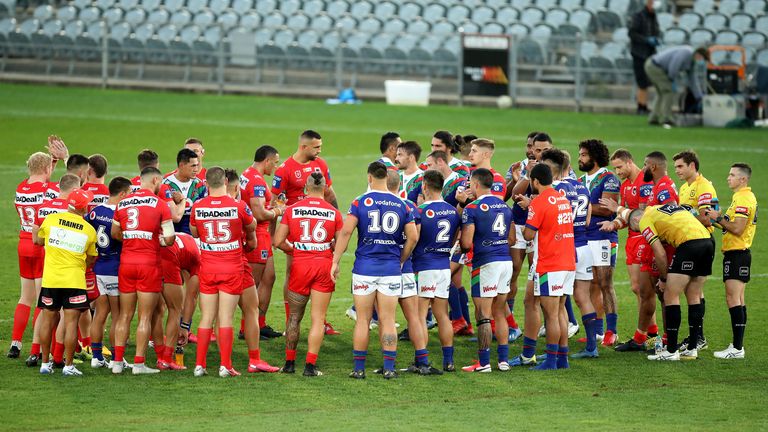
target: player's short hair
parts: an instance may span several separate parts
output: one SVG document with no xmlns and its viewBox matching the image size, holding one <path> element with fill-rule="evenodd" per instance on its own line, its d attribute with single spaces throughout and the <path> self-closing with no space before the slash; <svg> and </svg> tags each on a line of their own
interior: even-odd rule
<svg viewBox="0 0 768 432">
<path fill-rule="evenodd" d="M 544 164 L 536 164 L 532 169 L 530 173 L 530 180 L 536 180 L 543 186 L 547 186 L 552 184 L 553 180 L 553 174 L 551 169 L 548 165 Z"/>
<path fill-rule="evenodd" d="M 526 140 L 534 138 L 539 134 L 543 132 L 535 131 L 531 131 L 527 136 Z"/>
<path fill-rule="evenodd" d="M 398 149 L 402 149 L 405 153 L 409 155 L 413 155 L 417 161 L 420 159 L 422 151 L 421 146 L 415 141 L 406 141 L 398 145 Z"/>
<path fill-rule="evenodd" d="M 305 130 L 300 136 L 301 139 L 315 140 L 319 140 L 322 139 L 319 133 L 313 130 Z"/>
<path fill-rule="evenodd" d="M 140 178 L 143 180 L 147 178 L 156 177 L 158 176 L 162 178 L 162 172 L 157 168 L 153 166 L 149 166 L 142 169 L 140 174 Z"/>
<path fill-rule="evenodd" d="M 97 178 L 103 178 L 107 173 L 107 169 L 108 165 L 107 160 L 103 155 L 99 154 L 93 154 L 88 159 L 89 168 L 93 170 Z"/>
<path fill-rule="evenodd" d="M 688 165 L 693 162 L 697 172 L 699 171 L 700 163 L 699 159 L 697 155 L 693 150 L 689 149 L 689 150 L 682 151 L 678 153 L 673 156 L 673 161 L 677 161 L 678 159 L 682 159 L 685 164 Z"/>
<path fill-rule="evenodd" d="M 26 163 L 28 171 L 30 175 L 37 175 L 46 173 L 47 169 L 52 166 L 52 156 L 46 153 L 40 152 L 35 152 L 28 158 Z"/>
<path fill-rule="evenodd" d="M 470 134 L 468 135 L 456 135 L 454 138 L 455 143 L 458 150 L 462 155 L 468 155 L 471 148 L 471 142 L 479 137 L 475 135 Z"/>
<path fill-rule="evenodd" d="M 81 178 L 74 174 L 68 173 L 63 175 L 59 181 L 59 190 L 62 192 L 67 192 L 72 190 L 81 186 Z"/>
<path fill-rule="evenodd" d="M 387 132 L 381 136 L 380 141 L 380 151 L 382 155 L 388 150 L 390 146 L 397 142 L 397 139 L 401 137 L 398 133 L 394 132 Z"/>
<path fill-rule="evenodd" d="M 579 149 L 585 149 L 590 158 L 596 163 L 598 167 L 606 167 L 609 163 L 609 151 L 607 146 L 600 139 L 587 139 L 579 142 Z"/>
<path fill-rule="evenodd" d="M 269 145 L 261 145 L 256 151 L 254 157 L 254 162 L 261 162 L 278 154 L 279 153 L 277 149 Z"/>
<path fill-rule="evenodd" d="M 731 168 L 735 168 L 739 170 L 748 180 L 751 178 L 752 170 L 749 164 L 745 163 L 734 163 L 731 167 Z"/>
<path fill-rule="evenodd" d="M 126 191 L 130 191 L 132 184 L 128 178 L 120 176 L 116 176 L 109 183 L 108 187 L 110 196 L 113 197 L 118 195 L 122 192 Z"/>
<path fill-rule="evenodd" d="M 197 144 L 201 146 L 202 147 L 203 146 L 203 142 L 199 139 L 198 138 L 190 137 L 185 141 L 184 145 L 191 144 Z"/>
<path fill-rule="evenodd" d="M 387 189 L 391 192 L 397 194 L 399 191 L 401 180 L 400 175 L 397 171 L 393 170 L 387 170 Z"/>
<path fill-rule="evenodd" d="M 563 171 L 566 164 L 566 154 L 561 150 L 553 148 L 543 151 L 541 155 L 541 160 L 543 161 L 547 160 L 553 163 L 557 167 L 559 172 Z"/>
<path fill-rule="evenodd" d="M 450 154 L 455 154 L 458 150 L 455 142 L 454 137 L 450 132 L 441 130 L 434 133 L 433 138 L 437 138 L 439 140 L 444 143 Z"/>
<path fill-rule="evenodd" d="M 197 159 L 198 155 L 192 150 L 187 148 L 182 148 L 177 154 L 176 163 L 177 161 L 177 167 L 183 163 L 189 163 L 191 159 Z"/>
<path fill-rule="evenodd" d="M 89 165 L 89 159 L 85 156 L 81 154 L 73 154 L 67 159 L 66 164 L 66 171 L 71 172 L 78 170 L 85 168 L 84 167 Z"/>
<path fill-rule="evenodd" d="M 550 145 L 554 145 L 552 139 L 547 133 L 543 132 L 537 132 L 533 137 L 533 142 L 546 142 L 550 144 Z"/>
<path fill-rule="evenodd" d="M 222 167 L 218 166 L 213 166 L 215 167 L 208 168 L 206 172 L 206 182 L 210 188 L 214 188 L 224 186 L 224 181 L 226 177 L 226 172 Z"/>
<path fill-rule="evenodd" d="M 493 151 L 495 150 L 495 144 L 493 140 L 484 138 L 476 138 L 470 142 L 471 145 L 488 150 Z"/>
<path fill-rule="evenodd" d="M 654 151 L 646 155 L 646 158 L 649 159 L 653 160 L 658 164 L 663 166 L 666 167 L 667 160 L 665 154 L 659 151 Z"/>
<path fill-rule="evenodd" d="M 628 224 L 631 230 L 632 229 L 638 232 L 639 228 L 639 223 L 644 213 L 644 209 L 635 209 L 630 212 L 628 219 Z"/>
<path fill-rule="evenodd" d="M 325 176 L 321 173 L 316 171 L 311 173 L 307 180 L 306 185 L 307 189 L 312 190 L 325 190 L 326 185 L 326 181 Z"/>
<path fill-rule="evenodd" d="M 437 192 L 442 192 L 443 184 L 445 180 L 443 176 L 439 171 L 435 170 L 428 170 L 423 173 L 423 180 L 422 182 L 423 188 L 429 189 L 430 191 Z"/>
<path fill-rule="evenodd" d="M 562 152 L 564 159 L 563 165 L 561 167 L 562 174 L 564 175 L 569 174 L 565 172 L 568 171 L 571 165 L 571 158 L 569 152 L 561 149 L 560 151 Z"/>
<path fill-rule="evenodd" d="M 710 59 L 710 55 L 709 50 L 705 47 L 698 47 L 694 52 L 694 54 L 698 54 L 702 56 L 705 60 L 709 61 Z"/>
<path fill-rule="evenodd" d="M 439 159 L 443 160 L 447 165 L 449 161 L 448 153 L 444 151 L 438 150 L 430 153 L 428 156 L 434 159 Z"/>
<path fill-rule="evenodd" d="M 152 150 L 148 149 L 144 149 L 138 154 L 137 159 L 139 170 L 142 171 L 148 167 L 156 166 L 158 162 L 159 158 L 158 154 Z"/>
<path fill-rule="evenodd" d="M 633 157 L 631 153 L 626 149 L 620 148 L 613 152 L 613 153 L 610 158 L 611 162 L 612 160 L 616 160 L 618 159 L 627 162 L 633 161 Z"/>
<path fill-rule="evenodd" d="M 470 179 L 476 179 L 482 187 L 486 189 L 490 189 L 493 185 L 493 174 L 490 170 L 483 168 L 476 168 L 472 173 Z"/>
<path fill-rule="evenodd" d="M 387 176 L 387 170 L 388 172 L 387 166 L 383 163 L 378 161 L 374 161 L 368 165 L 367 173 L 376 179 L 381 180 L 385 179 Z"/>
<path fill-rule="evenodd" d="M 238 172 L 234 169 L 229 169 L 229 168 L 224 170 L 225 172 L 225 178 L 227 179 L 228 183 L 228 188 L 232 188 L 235 186 L 239 188 L 239 180 L 240 178 Z"/>
</svg>

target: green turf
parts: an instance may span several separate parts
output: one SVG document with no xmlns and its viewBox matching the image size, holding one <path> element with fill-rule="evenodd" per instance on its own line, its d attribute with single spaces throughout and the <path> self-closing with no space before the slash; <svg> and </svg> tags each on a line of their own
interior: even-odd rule
<svg viewBox="0 0 768 432">
<path fill-rule="evenodd" d="M 641 355 L 616 353 L 602 348 L 599 360 L 571 362 L 571 370 L 540 374 L 524 370 L 478 375 L 461 373 L 440 377 L 407 376 L 390 383 L 375 375 L 360 383 L 346 378 L 351 366 L 351 322 L 343 315 L 351 300 L 348 288 L 352 255 L 344 259 L 342 275 L 328 318 L 344 334 L 326 339 L 318 363 L 327 376 L 312 380 L 301 376 L 253 375 L 227 380 L 212 376 L 195 380 L 190 372 L 164 372 L 154 377 L 113 376 L 107 371 L 83 367 L 84 378 L 42 377 L 19 360 L 0 359 L 0 429 L 147 429 L 170 428 L 182 430 L 269 429 L 469 430 L 477 427 L 523 429 L 564 429 L 571 426 L 604 430 L 661 428 L 758 430 L 768 428 L 765 402 L 768 368 L 765 329 L 768 300 L 763 289 L 766 280 L 765 231 L 759 228 L 754 246 L 753 281 L 746 289 L 750 320 L 746 338 L 747 357 L 744 361 L 717 362 L 710 353 L 729 344 L 730 325 L 721 282 L 721 255 L 717 254 L 713 276 L 706 286 L 707 310 L 705 330 L 711 344 L 698 361 L 673 364 L 652 364 Z M 647 127 L 642 117 L 520 110 L 503 110 L 440 106 L 425 108 L 391 107 L 372 102 L 357 106 L 327 106 L 318 101 L 231 96 L 137 92 L 0 84 L 0 147 L 5 158 L 0 162 L 0 207 L 0 349 L 7 350 L 18 289 L 16 250 L 18 218 L 11 202 L 16 184 L 25 176 L 24 161 L 30 153 L 44 148 L 47 134 L 61 135 L 73 153 L 104 153 L 110 161 L 110 175 L 136 175 L 135 155 L 141 148 L 152 148 L 160 153 L 162 169 L 171 171 L 175 153 L 187 137 L 196 136 L 206 142 L 205 166 L 219 164 L 241 170 L 250 164 L 255 149 L 262 144 L 276 145 L 284 159 L 294 152 L 298 133 L 312 127 L 324 137 L 323 157 L 327 158 L 342 209 L 365 188 L 365 165 L 377 157 L 379 135 L 392 129 L 426 147 L 436 129 L 495 138 L 498 148 L 493 165 L 500 171 L 523 156 L 522 143 L 530 129 L 549 131 L 558 146 L 576 154 L 579 139 L 599 136 L 613 149 L 627 146 L 638 158 L 654 149 L 670 154 L 691 147 L 701 155 L 703 173 L 714 182 L 725 207 L 731 200 L 725 181 L 730 162 L 747 161 L 756 169 L 752 180 L 759 201 L 764 200 L 767 133 L 759 130 L 664 129 Z M 636 321 L 636 303 L 629 290 L 625 268 L 621 263 L 615 275 L 620 307 L 620 338 L 631 337 Z M 476 345 L 461 337 L 456 342 L 457 365 L 468 364 L 475 356 Z M 281 364 L 283 341 L 263 342 L 263 357 L 275 364 Z M 267 320 L 281 330 L 282 304 L 278 288 Z M 245 370 L 246 352 L 243 342 L 235 343 L 235 366 Z M 414 349 L 403 343 L 397 360 L 400 366 L 409 363 Z M 370 345 L 369 368 L 382 361 L 376 341 Z M 436 333 L 430 333 L 432 361 L 441 362 Z M 284 259 L 277 253 L 278 287 L 283 280 Z M 28 326 L 22 356 L 27 356 L 32 329 Z M 302 339 L 298 354 L 300 364 L 307 346 Z M 515 308 L 522 323 L 522 294 Z M 208 363 L 216 365 L 218 355 L 212 348 Z M 511 346 L 511 356 L 519 354 L 520 344 Z M 194 353 L 185 360 L 192 366 Z"/>
</svg>

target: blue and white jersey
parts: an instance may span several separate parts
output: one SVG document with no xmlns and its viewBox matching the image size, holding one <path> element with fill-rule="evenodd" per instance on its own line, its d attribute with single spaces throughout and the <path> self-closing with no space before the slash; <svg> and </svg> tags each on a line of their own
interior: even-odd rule
<svg viewBox="0 0 768 432">
<path fill-rule="evenodd" d="M 111 237 L 111 230 L 115 209 L 115 205 L 103 204 L 94 208 L 92 211 L 85 215 L 85 220 L 93 226 L 97 234 L 97 241 L 96 246 L 98 253 L 98 258 L 94 266 L 93 270 L 95 274 L 103 276 L 117 276 L 118 274 L 120 256 L 122 247 L 122 243 L 116 240 Z"/>
<path fill-rule="evenodd" d="M 414 273 L 413 260 L 412 262 L 413 254 L 411 254 L 402 265 L 402 273 L 407 274 Z M 416 204 L 411 201 L 406 199 L 405 202 L 407 206 L 409 214 L 410 219 L 415 222 L 416 217 L 418 213 Z M 404 246 L 406 239 L 405 233 L 403 230 L 402 241 L 400 244 L 401 251 Z"/>
<path fill-rule="evenodd" d="M 605 168 L 601 168 L 593 175 L 588 177 L 586 174 L 579 179 L 589 191 L 590 195 L 590 203 L 594 205 L 599 205 L 599 200 L 604 193 L 614 193 L 618 195 L 620 192 L 620 182 L 614 173 Z M 599 223 L 603 221 L 612 221 L 616 215 L 607 216 L 602 216 L 592 215 L 587 230 L 588 240 L 610 240 L 613 244 L 618 242 L 618 232 L 604 232 L 599 230 Z"/>
<path fill-rule="evenodd" d="M 587 189 L 578 179 L 572 178 L 567 178 L 562 181 L 568 183 L 574 188 L 575 194 L 575 200 L 568 196 L 573 208 L 573 218 L 575 247 L 585 246 L 588 240 L 587 233 L 587 222 L 588 210 L 590 203 L 590 195 Z"/>
<path fill-rule="evenodd" d="M 491 262 L 504 261 L 511 261 L 508 237 L 512 224 L 512 212 L 508 205 L 500 198 L 491 194 L 482 196 L 466 206 L 462 215 L 462 226 L 474 225 L 473 250 L 472 265 L 474 269 Z"/>
<path fill-rule="evenodd" d="M 413 267 L 416 272 L 431 270 L 441 270 L 450 268 L 450 256 L 455 234 L 460 226 L 460 220 L 457 209 L 444 201 L 428 201 L 419 206 L 415 219 L 416 224 L 421 227 L 419 240 L 413 252 Z"/>
<path fill-rule="evenodd" d="M 455 172 L 452 172 L 444 181 L 442 193 L 442 197 L 446 202 L 454 207 L 458 205 L 458 202 L 456 198 L 456 193 L 460 190 L 465 190 L 468 186 L 468 179 Z"/>
<path fill-rule="evenodd" d="M 404 201 L 395 195 L 388 192 L 376 191 L 370 191 L 352 201 L 348 214 L 357 217 L 358 240 L 353 269 L 353 274 L 368 276 L 401 276 L 400 257 L 405 225 L 413 222 L 413 213 Z"/>
</svg>

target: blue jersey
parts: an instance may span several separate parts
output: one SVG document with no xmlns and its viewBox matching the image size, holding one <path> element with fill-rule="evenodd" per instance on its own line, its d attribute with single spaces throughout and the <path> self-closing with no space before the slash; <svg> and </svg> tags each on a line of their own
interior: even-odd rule
<svg viewBox="0 0 768 432">
<path fill-rule="evenodd" d="M 590 200 L 590 195 L 588 190 L 578 179 L 572 178 L 567 178 L 562 181 L 568 183 L 574 188 L 575 194 L 575 201 L 570 198 L 573 209 L 573 218 L 575 247 L 585 246 L 588 240 L 587 235 L 587 219 Z"/>
<path fill-rule="evenodd" d="M 465 207 L 462 217 L 462 226 L 474 225 L 472 267 L 477 268 L 490 262 L 505 261 L 511 261 L 508 238 L 509 231 L 512 226 L 512 212 L 508 205 L 499 197 L 491 195 L 483 195 Z"/>
<path fill-rule="evenodd" d="M 454 207 L 458 205 L 458 202 L 456 198 L 456 193 L 460 190 L 464 190 L 468 185 L 466 177 L 461 177 L 458 173 L 454 172 L 445 179 L 442 192 L 442 197 L 446 202 Z"/>
<path fill-rule="evenodd" d="M 358 240 L 353 269 L 353 273 L 366 276 L 396 276 L 401 275 L 400 257 L 405 225 L 413 222 L 413 215 L 406 204 L 398 197 L 388 192 L 376 191 L 370 191 L 360 196 L 352 202 L 348 213 L 358 219 Z"/>
<path fill-rule="evenodd" d="M 414 273 L 413 262 L 412 260 L 413 254 L 411 254 L 402 265 L 402 273 L 405 274 Z M 418 211 L 415 203 L 409 200 L 404 200 L 407 206 L 410 216 L 411 220 L 415 221 Z M 404 246 L 406 239 L 404 230 L 403 232 L 402 241 L 400 244 L 401 250 Z"/>
<path fill-rule="evenodd" d="M 118 276 L 119 261 L 122 247 L 122 243 L 116 240 L 111 237 L 111 230 L 115 209 L 115 205 L 104 204 L 96 207 L 85 216 L 85 220 L 93 226 L 97 234 L 97 241 L 96 245 L 98 253 L 98 258 L 94 266 L 93 270 L 95 274 L 105 276 Z"/>
<path fill-rule="evenodd" d="M 594 206 L 599 205 L 599 200 L 604 193 L 614 193 L 618 195 L 620 192 L 620 183 L 617 177 L 610 171 L 604 168 L 600 168 L 589 183 L 587 185 L 586 175 L 581 177 L 580 180 L 587 188 L 590 194 L 590 203 Z M 609 240 L 613 243 L 618 243 L 618 232 L 603 232 L 599 230 L 599 223 L 603 221 L 612 221 L 616 215 L 607 216 L 609 217 L 593 215 L 587 228 L 587 240 Z"/>
<path fill-rule="evenodd" d="M 457 209 L 444 201 L 428 201 L 419 206 L 414 222 L 421 227 L 419 240 L 413 252 L 413 267 L 416 272 L 430 270 L 450 269 L 450 257 L 454 236 L 460 225 L 460 220 Z"/>
</svg>

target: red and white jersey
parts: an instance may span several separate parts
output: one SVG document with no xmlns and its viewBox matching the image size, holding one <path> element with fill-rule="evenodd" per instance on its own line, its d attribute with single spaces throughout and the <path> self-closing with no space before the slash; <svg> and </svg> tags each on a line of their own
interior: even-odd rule
<svg viewBox="0 0 768 432">
<path fill-rule="evenodd" d="M 647 206 L 661 205 L 673 203 L 679 203 L 679 199 L 676 187 L 674 183 L 669 176 L 665 176 L 660 179 L 658 183 L 653 186 L 652 192 L 648 199 Z"/>
<path fill-rule="evenodd" d="M 621 205 L 632 210 L 639 208 L 639 206 L 647 204 L 650 197 L 653 191 L 653 182 L 645 182 L 641 171 L 637 176 L 633 182 L 627 179 L 621 184 L 620 194 L 621 200 Z M 633 237 L 638 235 L 641 233 L 629 229 L 628 234 Z"/>
<path fill-rule="evenodd" d="M 120 225 L 123 235 L 123 245 L 120 260 L 121 264 L 158 266 L 160 262 L 160 247 L 159 238 L 161 234 L 161 223 L 171 220 L 170 210 L 167 204 L 157 196 L 147 189 L 142 189 L 129 195 L 118 203 L 113 222 Z"/>
<path fill-rule="evenodd" d="M 272 195 L 278 195 L 285 192 L 286 198 L 286 204 L 289 206 L 305 198 L 304 189 L 307 180 L 312 172 L 319 172 L 323 174 L 326 180 L 327 187 L 332 186 L 332 179 L 326 162 L 322 158 L 317 158 L 305 164 L 298 163 L 293 157 L 290 157 L 278 167 L 273 176 L 272 191 Z"/>
<path fill-rule="evenodd" d="M 59 197 L 60 193 L 59 184 L 58 182 L 49 182 L 47 183 L 48 187 L 45 193 L 45 199 L 51 200 Z"/>
<path fill-rule="evenodd" d="M 323 199 L 313 198 L 305 198 L 286 209 L 286 214 L 282 217 L 281 224 L 288 226 L 289 230 L 287 241 L 292 243 L 294 249 L 293 260 L 320 259 L 330 260 L 334 257 L 331 245 L 335 235 L 342 228 L 343 222 L 340 212 Z"/>
<path fill-rule="evenodd" d="M 243 201 L 239 201 L 227 196 L 220 196 L 214 197 L 208 196 L 193 204 L 190 217 L 190 227 L 196 227 L 200 242 L 201 258 L 201 273 L 214 274 L 222 274 L 243 273 L 243 255 L 242 240 L 245 227 L 254 221 L 250 208 Z"/>
<path fill-rule="evenodd" d="M 163 183 L 160 187 L 160 191 L 158 192 L 158 196 L 164 201 L 172 201 L 172 193 L 169 186 Z M 141 189 L 141 185 L 140 176 L 137 176 L 131 179 L 131 193 L 134 193 Z"/>
<path fill-rule="evenodd" d="M 262 174 L 251 166 L 244 170 L 240 177 L 241 198 L 249 207 L 252 198 L 264 198 L 264 206 L 267 210 L 271 209 L 272 194 Z M 259 221 L 257 224 L 257 232 L 267 232 L 271 221 Z"/>
<path fill-rule="evenodd" d="M 66 199 L 56 198 L 51 200 L 47 200 L 42 203 L 39 208 L 35 220 L 35 225 L 41 226 L 46 216 L 53 214 L 60 213 L 64 212 L 68 210 L 68 203 Z"/>
<path fill-rule="evenodd" d="M 204 183 L 206 182 L 206 175 L 207 171 L 206 168 L 202 167 L 196 176 L 196 177 Z M 175 169 L 173 171 L 164 175 L 164 179 L 176 174 L 179 170 Z"/>
<path fill-rule="evenodd" d="M 35 223 L 39 208 L 45 200 L 45 193 L 48 188 L 48 183 L 44 182 L 37 182 L 29 183 L 28 180 L 24 180 L 17 186 L 15 197 L 15 206 L 20 219 L 20 227 L 19 238 L 31 238 L 32 227 Z"/>
<path fill-rule="evenodd" d="M 178 265 L 179 269 L 190 271 L 199 264 L 200 258 L 200 251 L 195 240 L 191 235 L 184 233 L 176 233 L 174 244 L 161 248 L 161 255 L 165 266 L 165 261 L 169 261 L 175 265 Z"/>
<path fill-rule="evenodd" d="M 95 196 L 89 205 L 88 212 L 92 211 L 97 206 L 102 204 L 106 204 L 109 198 L 109 189 L 107 185 L 102 183 L 85 183 L 82 187 L 82 189 L 89 191 Z"/>
</svg>

